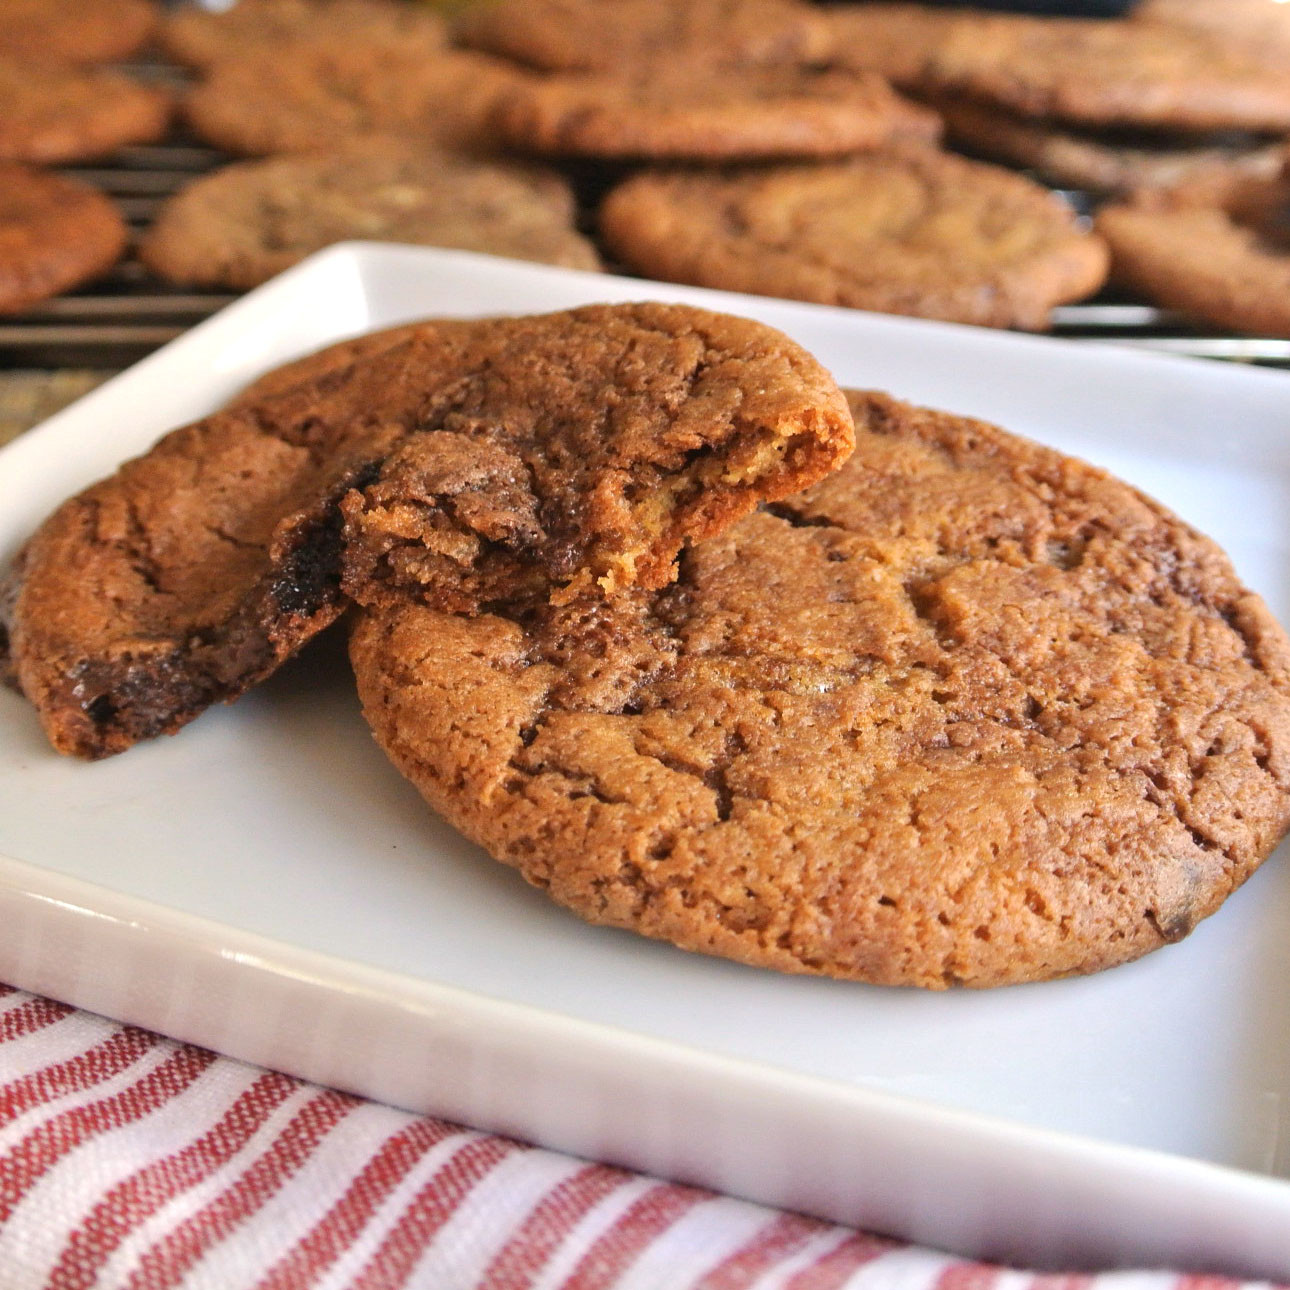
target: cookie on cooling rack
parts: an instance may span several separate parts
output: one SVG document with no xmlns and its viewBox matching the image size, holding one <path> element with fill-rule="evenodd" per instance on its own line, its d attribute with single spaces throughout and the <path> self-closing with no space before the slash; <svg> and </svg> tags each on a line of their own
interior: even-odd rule
<svg viewBox="0 0 1290 1290">
<path fill-rule="evenodd" d="M 517 72 L 499 60 L 464 50 L 430 54 L 393 45 L 352 45 L 322 41 L 296 45 L 282 52 L 256 54 L 218 63 L 185 100 L 185 114 L 192 129 L 202 140 L 234 154 L 256 156 L 280 153 L 333 150 L 349 142 L 385 136 L 452 148 L 488 149 L 495 141 L 488 119 L 499 96 L 513 85 Z"/>
<path fill-rule="evenodd" d="M 273 52 L 282 53 L 301 43 L 332 43 L 343 46 L 383 45 L 399 49 L 436 53 L 447 40 L 444 20 L 423 5 L 412 5 L 389 0 L 240 0 L 231 8 L 216 13 L 191 4 L 172 10 L 160 29 L 160 41 L 165 53 L 179 63 L 204 70 L 226 60 Z"/>
<path fill-rule="evenodd" d="M 878 75 L 840 68 L 799 65 L 710 68 L 675 61 L 626 71 L 523 78 L 500 100 L 492 123 L 502 139 L 516 149 L 548 155 L 707 162 L 839 156 L 903 140 L 934 142 L 941 127 L 936 115 L 900 97 Z"/>
<path fill-rule="evenodd" d="M 141 50 L 152 34 L 158 20 L 158 8 L 149 0 L 0 0 L 0 57 L 35 58 L 75 63 L 95 63 L 119 61 Z"/>
<path fill-rule="evenodd" d="M 707 65 L 788 64 L 817 61 L 830 55 L 833 41 L 828 21 L 819 10 L 798 0 L 612 0 L 495 0 L 469 7 L 458 20 L 457 36 L 465 44 L 540 69 L 566 71 L 605 70 L 671 62 L 674 58 Z"/>
<path fill-rule="evenodd" d="M 165 204 L 141 245 L 140 256 L 151 269 L 172 282 L 248 290 L 314 252 L 341 240 L 361 238 L 458 248 L 590 270 L 601 267 L 597 251 L 574 229 L 574 197 L 566 181 L 554 172 L 509 161 L 485 162 L 419 149 L 376 144 L 359 149 L 238 163 L 197 179 Z"/>
<path fill-rule="evenodd" d="M 19 311 L 38 301 L 67 290 L 106 271 L 124 252 L 128 235 L 124 220 L 116 206 L 95 187 L 15 163 L 0 162 L 0 314 Z"/>
<path fill-rule="evenodd" d="M 1277 177 L 1221 186 L 1198 184 L 1159 194 L 1143 194 L 1130 201 L 1101 209 L 1095 226 L 1111 247 L 1113 279 L 1164 308 L 1177 310 L 1197 320 L 1235 331 L 1290 338 L 1290 167 Z"/>
<path fill-rule="evenodd" d="M 857 450 L 848 463 L 803 495 L 779 502 L 686 552 L 677 581 L 656 591 L 560 603 L 504 604 L 476 617 L 450 614 L 408 597 L 360 613 L 350 647 L 366 715 L 383 747 L 438 813 L 582 918 L 761 967 L 892 985 L 991 986 L 1085 973 L 1124 962 L 1186 935 L 1251 873 L 1290 825 L 1290 641 L 1212 543 L 1143 495 L 1095 469 L 977 422 L 856 393 Z"/>
<path fill-rule="evenodd" d="M 833 165 L 777 167 L 724 172 L 645 172 L 628 180 L 608 195 L 601 212 L 601 229 L 612 252 L 641 273 L 661 279 L 893 313 L 1004 327 L 1045 328 L 1052 306 L 1093 294 L 1105 279 L 1105 245 L 1079 228 L 1072 212 L 1053 195 L 1027 179 L 995 167 L 918 147 L 901 152 L 863 155 Z"/>
<path fill-rule="evenodd" d="M 98 158 L 126 145 L 156 142 L 165 134 L 173 106 L 169 94 L 114 72 L 81 69 L 65 65 L 0 55 L 0 160 L 60 164 Z"/>
</svg>

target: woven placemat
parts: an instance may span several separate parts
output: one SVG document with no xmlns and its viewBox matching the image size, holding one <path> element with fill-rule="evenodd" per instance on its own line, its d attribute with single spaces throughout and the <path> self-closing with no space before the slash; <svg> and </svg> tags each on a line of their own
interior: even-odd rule
<svg viewBox="0 0 1290 1290">
<path fill-rule="evenodd" d="M 0 373 L 0 445 L 6 443 L 25 430 L 45 419 L 96 387 L 112 375 L 112 371 L 90 370 L 71 370 L 49 371 L 15 370 Z"/>
</svg>

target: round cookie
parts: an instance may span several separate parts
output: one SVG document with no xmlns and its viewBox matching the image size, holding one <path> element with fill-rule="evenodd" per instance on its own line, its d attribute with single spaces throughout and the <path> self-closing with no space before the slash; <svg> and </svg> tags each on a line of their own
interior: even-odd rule
<svg viewBox="0 0 1290 1290">
<path fill-rule="evenodd" d="M 1161 25 L 1114 20 L 987 15 L 951 25 L 922 71 L 921 82 L 928 90 L 951 91 L 1022 115 L 1095 125 L 1140 125 L 1192 130 L 1290 130 L 1290 77 L 1274 61 L 1262 61 L 1195 32 Z"/>
<path fill-rule="evenodd" d="M 88 185 L 13 163 L 0 162 L 0 314 L 14 312 L 93 278 L 110 267 L 124 251 L 129 235 L 119 210 L 100 191 Z"/>
<path fill-rule="evenodd" d="M 513 84 L 517 73 L 482 54 L 453 51 L 430 55 L 391 46 L 312 43 L 293 46 L 277 55 L 252 55 L 216 64 L 207 79 L 190 93 L 184 106 L 188 122 L 198 136 L 217 147 L 242 156 L 332 150 L 354 139 L 400 137 L 443 146 L 486 148 L 493 140 L 487 120 L 499 95 Z"/>
<path fill-rule="evenodd" d="M 709 68 L 674 61 L 629 72 L 525 78 L 500 100 L 493 124 L 504 141 L 518 149 L 542 154 L 689 161 L 714 161 L 830 157 L 875 148 L 902 138 L 933 142 L 940 132 L 937 116 L 897 96 L 878 75 L 839 68 L 797 66 Z"/>
<path fill-rule="evenodd" d="M 834 57 L 839 63 L 877 72 L 896 85 L 917 89 L 922 88 L 926 68 L 939 47 L 954 26 L 979 20 L 980 14 L 966 14 L 960 10 L 944 10 L 913 3 L 868 3 L 864 4 L 838 4 L 825 11 L 833 29 Z"/>
<path fill-rule="evenodd" d="M 681 305 L 594 306 L 544 316 L 420 324 L 406 341 L 249 405 L 245 402 L 169 434 L 148 452 L 60 506 L 28 541 L 0 589 L 0 652 L 57 750 L 90 758 L 119 752 L 141 739 L 176 731 L 215 701 L 231 700 L 268 675 L 345 607 L 340 581 L 371 604 L 411 588 L 463 605 L 517 588 L 572 595 L 588 586 L 657 585 L 669 577 L 678 547 L 819 478 L 850 452 L 854 431 L 845 401 L 823 367 L 785 336 L 759 324 Z"/>
<path fill-rule="evenodd" d="M 446 30 L 442 18 L 423 7 L 385 0 L 239 0 L 232 8 L 215 13 L 190 5 L 172 11 L 160 29 L 160 40 L 165 53 L 176 61 L 193 68 L 208 68 L 226 59 L 283 50 L 300 43 L 326 42 L 341 45 L 384 45 L 435 53 L 445 44 Z"/>
<path fill-rule="evenodd" d="M 146 43 L 155 28 L 158 12 L 150 0 L 23 0 L 0 0 L 0 57 L 34 58 L 74 63 L 116 62 L 135 53 Z"/>
<path fill-rule="evenodd" d="M 1283 61 L 1290 60 L 1290 11 L 1276 0 L 1226 0 L 1217 5 L 1210 0 L 1138 0 L 1130 14 L 1135 21 L 1159 22 L 1199 31 L 1220 42 L 1264 59 L 1271 57 Z"/>
<path fill-rule="evenodd" d="M 798 0 L 492 0 L 469 7 L 458 20 L 457 35 L 463 44 L 546 70 L 581 71 L 639 67 L 647 63 L 666 64 L 675 58 L 708 64 L 793 63 L 823 59 L 831 53 L 832 37 L 826 17 Z"/>
<path fill-rule="evenodd" d="M 1200 321 L 1241 332 L 1290 338 L 1290 173 L 1273 180 L 1252 180 L 1217 191 L 1201 185 L 1156 196 L 1147 194 L 1121 205 L 1104 207 L 1097 217 L 1097 230 L 1111 247 L 1113 280 L 1165 308 L 1176 310 Z"/>
<path fill-rule="evenodd" d="M 1165 135 L 1128 142 L 1112 134 L 1085 133 L 1047 121 L 1024 118 L 962 97 L 946 96 L 934 100 L 950 141 L 974 153 L 1033 170 L 1050 183 L 1108 193 L 1205 181 L 1219 184 L 1277 174 L 1285 151 L 1284 144 L 1254 137 L 1238 142 L 1223 136 L 1208 144 L 1203 136 Z"/>
<path fill-rule="evenodd" d="M 851 307 L 1002 327 L 1045 328 L 1051 307 L 1095 292 L 1106 275 L 1106 250 L 1099 240 L 1081 231 L 1066 205 L 1031 181 L 992 166 L 925 149 L 857 157 L 841 164 L 774 168 L 722 173 L 644 173 L 611 191 L 602 208 L 600 226 L 612 252 L 641 273 L 661 279 Z"/>
<path fill-rule="evenodd" d="M 198 179 L 166 203 L 140 247 L 140 257 L 155 272 L 175 283 L 250 289 L 312 253 L 338 241 L 360 238 L 458 248 L 591 270 L 601 267 L 594 247 L 574 230 L 574 196 L 558 174 L 509 162 L 488 163 L 428 152 L 377 146 L 334 153 L 281 157 L 237 164 Z"/>
<path fill-rule="evenodd" d="M 172 105 L 167 93 L 111 72 L 0 57 L 0 160 L 24 161 L 57 164 L 97 158 L 125 145 L 155 142 L 165 134 Z"/>
<path fill-rule="evenodd" d="M 856 393 L 857 449 L 849 463 L 804 495 L 769 507 L 685 554 L 677 583 L 650 594 L 460 617 L 409 600 L 360 614 L 350 644 L 365 713 L 381 745 L 437 812 L 581 917 L 753 965 L 892 985 L 991 986 L 1085 973 L 1124 962 L 1184 936 L 1254 870 L 1290 825 L 1290 641 L 1212 543 L 1143 495 L 1093 468 L 980 423 Z"/>
</svg>

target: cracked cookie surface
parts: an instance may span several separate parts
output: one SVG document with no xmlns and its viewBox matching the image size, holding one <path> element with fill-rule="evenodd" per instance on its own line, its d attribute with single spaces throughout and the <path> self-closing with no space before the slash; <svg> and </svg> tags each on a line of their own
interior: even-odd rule
<svg viewBox="0 0 1290 1290">
<path fill-rule="evenodd" d="M 345 607 L 344 590 L 366 604 L 418 596 L 471 611 L 482 601 L 517 593 L 573 594 L 585 586 L 656 585 L 668 579 L 678 547 L 748 513 L 762 497 L 777 497 L 812 483 L 849 453 L 854 433 L 845 401 L 822 366 L 781 334 L 753 322 L 678 305 L 591 306 L 543 316 L 422 323 L 310 359 L 312 376 L 183 428 L 59 508 L 28 542 L 0 595 L 0 647 L 56 748 L 92 758 L 120 751 L 139 739 L 176 730 L 214 701 L 231 699 L 267 675 Z"/>
<path fill-rule="evenodd" d="M 773 504 L 685 554 L 677 583 L 605 602 L 539 603 L 470 618 L 404 602 L 361 614 L 350 644 L 368 721 L 400 769 L 454 825 L 582 917 L 751 964 L 887 984 L 992 986 L 1112 967 L 1183 936 L 1258 866 L 1290 824 L 1290 644 L 1259 599 L 1240 585 L 1219 548 L 1158 505 L 1105 473 L 984 424 L 854 393 L 858 448 L 848 464 L 803 495 Z"/>
<path fill-rule="evenodd" d="M 101 63 L 124 59 L 144 45 L 156 25 L 158 10 L 151 0 L 96 0 L 90 5 L 81 0 L 0 0 L 0 54 L 23 58 L 33 57 L 73 63 Z"/>
<path fill-rule="evenodd" d="M 913 146 L 898 152 L 858 156 L 840 164 L 766 167 L 721 173 L 643 172 L 611 191 L 601 210 L 601 227 L 610 249 L 639 272 L 662 279 L 887 312 L 1004 327 L 1045 329 L 1052 306 L 1092 294 L 1105 278 L 1107 255 L 1103 243 L 1078 228 L 1074 214 L 1046 189 L 1003 169 Z"/>
</svg>

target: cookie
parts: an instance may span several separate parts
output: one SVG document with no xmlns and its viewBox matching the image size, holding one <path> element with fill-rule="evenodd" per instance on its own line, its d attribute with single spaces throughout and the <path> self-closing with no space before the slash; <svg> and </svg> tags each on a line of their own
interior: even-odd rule
<svg viewBox="0 0 1290 1290">
<path fill-rule="evenodd" d="M 461 43 L 537 68 L 564 71 L 590 71 L 668 63 L 674 59 L 710 64 L 790 64 L 823 59 L 831 53 L 832 37 L 827 19 L 811 6 L 792 0 L 492 0 L 468 7 L 458 21 L 457 35 Z"/>
<path fill-rule="evenodd" d="M 159 14 L 150 0 L 25 0 L 0 0 L 0 58 L 31 58 L 76 63 L 96 63 L 123 60 L 141 49 L 152 35 Z"/>
<path fill-rule="evenodd" d="M 140 84 L 120 74 L 0 56 L 0 160 L 23 161 L 57 164 L 97 158 L 125 145 L 155 142 L 166 133 L 172 104 L 166 92 Z"/>
<path fill-rule="evenodd" d="M 985 15 L 950 26 L 919 78 L 923 88 L 962 95 L 1021 115 L 1094 125 L 1136 125 L 1188 130 L 1290 130 L 1290 77 L 1273 61 L 1263 61 L 1190 30 L 1130 21 Z"/>
<path fill-rule="evenodd" d="M 641 304 L 588 307 L 561 314 L 497 322 L 469 337 L 471 376 L 443 394 L 416 434 L 389 456 L 374 483 L 344 500 L 344 590 L 365 606 L 413 597 L 466 612 L 516 594 L 568 599 L 589 588 L 605 594 L 630 586 L 657 587 L 672 578 L 677 550 L 726 526 L 762 501 L 798 491 L 846 458 L 854 437 L 845 402 L 823 367 L 781 334 L 754 322 L 681 306 Z"/>
<path fill-rule="evenodd" d="M 293 46 L 279 54 L 257 54 L 219 63 L 185 101 L 185 115 L 195 134 L 216 147 L 242 155 L 333 150 L 351 140 L 388 136 L 453 147 L 485 148 L 493 142 L 487 119 L 498 96 L 514 83 L 515 72 L 482 54 L 450 51 L 432 55 L 391 46 L 312 43 Z"/>
<path fill-rule="evenodd" d="M 128 235 L 125 223 L 116 206 L 95 187 L 13 163 L 0 162 L 0 314 L 15 312 L 99 275 L 115 263 L 125 249 Z"/>
<path fill-rule="evenodd" d="M 1290 338 L 1290 175 L 1268 180 L 1251 180 L 1215 195 L 1211 187 L 1197 186 L 1102 208 L 1097 217 L 1097 229 L 1111 247 L 1113 280 L 1164 308 L 1179 311 L 1198 321 L 1241 332 Z"/>
<path fill-rule="evenodd" d="M 1047 191 L 1018 175 L 924 148 L 858 157 L 841 164 L 773 168 L 723 173 L 643 173 L 610 192 L 601 211 L 601 228 L 612 253 L 647 276 L 726 289 L 1000 327 L 1045 328 L 1052 306 L 1094 293 L 1105 278 L 1107 253 L 1101 241 L 1081 231 L 1069 209 Z"/>
<path fill-rule="evenodd" d="M 215 701 L 232 699 L 266 676 L 342 610 L 341 575 L 372 604 L 392 588 L 429 590 L 449 578 L 459 598 L 545 577 L 553 590 L 665 580 L 680 542 L 748 512 L 757 501 L 814 480 L 849 452 L 853 432 L 846 404 L 823 369 L 791 341 L 760 325 L 682 306 L 596 306 L 543 317 L 421 324 L 409 340 L 274 397 L 232 408 L 167 435 L 153 449 L 61 506 L 26 544 L 0 593 L 0 649 L 58 751 L 96 758 L 181 727 Z M 346 554 L 342 523 L 353 535 Z"/>
<path fill-rule="evenodd" d="M 426 8 L 385 0 L 240 0 L 231 8 L 216 13 L 191 5 L 172 11 L 160 29 L 160 42 L 167 55 L 183 65 L 204 69 L 226 60 L 273 51 L 281 52 L 296 44 L 322 42 L 343 45 L 383 45 L 434 54 L 445 44 L 446 32 L 442 18 Z"/>
<path fill-rule="evenodd" d="M 519 150 L 549 155 L 696 161 L 714 161 L 828 157 L 879 147 L 896 139 L 936 140 L 940 122 L 932 113 L 897 96 L 878 75 L 833 67 L 783 66 L 706 69 L 678 62 L 607 74 L 578 74 L 524 79 L 500 100 L 493 123 L 503 140 Z"/>
<path fill-rule="evenodd" d="M 833 30 L 834 58 L 845 65 L 877 72 L 896 85 L 922 89 L 927 67 L 942 43 L 956 25 L 977 20 L 980 15 L 910 3 L 835 4 L 826 11 Z"/>
<path fill-rule="evenodd" d="M 1290 825 L 1290 642 L 1213 544 L 1149 499 L 1098 470 L 980 423 L 856 393 L 857 450 L 849 463 L 803 496 L 772 505 L 686 553 L 676 584 L 615 601 L 505 607 L 472 619 L 410 600 L 361 613 L 350 646 L 366 715 L 380 743 L 438 813 L 584 919 L 758 966 L 893 985 L 991 986 L 1085 973 L 1126 961 L 1184 936 L 1253 871 Z"/>
<path fill-rule="evenodd" d="M 1290 59 L 1290 14 L 1282 3 L 1266 0 L 1226 0 L 1219 6 L 1209 0 L 1139 0 L 1130 13 L 1134 20 L 1169 24 L 1202 32 L 1221 43 L 1255 55 L 1261 59 L 1275 58 L 1284 62 Z"/>
<path fill-rule="evenodd" d="M 1284 154 L 1284 143 L 1259 136 L 1247 136 L 1234 140 L 1223 135 L 1208 143 L 1206 138 L 1174 134 L 1141 135 L 1130 142 L 1117 133 L 1082 132 L 1050 122 L 1022 117 L 964 98 L 947 96 L 934 100 L 949 139 L 972 153 L 1031 169 L 1048 182 L 1105 193 L 1125 192 L 1131 189 L 1169 187 L 1206 179 L 1221 183 L 1276 174 Z"/>
<path fill-rule="evenodd" d="M 592 270 L 601 267 L 594 247 L 574 230 L 574 199 L 567 182 L 555 173 L 511 162 L 487 163 L 433 153 L 378 146 L 344 152 L 282 157 L 233 165 L 200 178 L 166 203 L 140 247 L 140 258 L 159 275 L 175 283 L 249 289 L 338 240 L 361 238 L 450 247 Z"/>
</svg>

